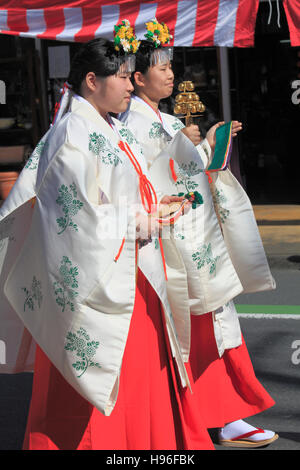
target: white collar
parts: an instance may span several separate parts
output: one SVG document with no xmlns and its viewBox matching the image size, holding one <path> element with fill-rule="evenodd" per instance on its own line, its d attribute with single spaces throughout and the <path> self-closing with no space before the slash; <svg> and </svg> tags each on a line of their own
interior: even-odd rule
<svg viewBox="0 0 300 470">
<path fill-rule="evenodd" d="M 164 117 L 163 112 L 162 114 L 158 108 L 158 111 L 157 112 L 153 109 L 151 105 L 141 98 L 133 94 L 131 98 L 147 107 L 148 110 L 152 112 L 153 118 L 155 115 L 156 120 L 159 119 L 162 125 L 164 130 L 172 137 L 174 133 L 171 129 L 168 123 Z"/>
<path fill-rule="evenodd" d="M 122 139 L 116 126 L 115 123 L 109 113 L 107 115 L 107 121 L 110 125 L 111 127 L 118 136 L 121 141 Z M 87 100 L 81 96 L 76 94 L 74 94 L 74 99 L 75 99 L 80 102 L 87 104 L 95 110 L 97 111 L 95 107 Z"/>
<path fill-rule="evenodd" d="M 95 110 L 96 108 L 87 100 L 81 96 L 74 93 L 72 97 L 78 101 L 82 102 L 89 105 L 90 106 Z"/>
</svg>

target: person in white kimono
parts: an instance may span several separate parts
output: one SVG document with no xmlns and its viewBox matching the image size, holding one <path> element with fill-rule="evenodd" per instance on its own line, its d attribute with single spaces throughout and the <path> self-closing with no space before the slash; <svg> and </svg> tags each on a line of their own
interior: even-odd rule
<svg viewBox="0 0 300 470">
<path fill-rule="evenodd" d="M 232 300 L 238 293 L 274 289 L 275 284 L 270 272 L 251 206 L 246 194 L 229 170 L 206 176 L 205 171 L 211 159 L 216 141 L 216 129 L 224 123 L 218 123 L 210 129 L 203 141 L 196 125 L 185 127 L 179 119 L 159 110 L 160 99 L 169 97 L 173 90 L 174 76 L 171 63 L 172 49 L 162 46 L 148 35 L 148 39 L 142 41 L 137 53 L 136 70 L 133 75 L 134 81 L 134 93 L 127 111 L 118 117 L 135 135 L 142 146 L 152 180 L 159 192 L 167 190 L 169 194 L 182 194 L 192 192 L 198 195 L 198 203 L 195 207 L 198 221 L 197 229 L 191 230 L 193 210 L 175 225 L 174 232 L 177 247 L 182 255 L 188 274 L 190 310 L 191 314 L 191 340 L 189 362 L 200 406 L 208 428 L 219 428 L 219 443 L 226 446 L 257 447 L 271 443 L 279 436 L 272 431 L 262 430 L 250 425 L 242 419 L 269 408 L 274 402 L 255 377 L 250 359 L 240 331 L 238 317 Z M 241 123 L 234 120 L 232 129 L 235 137 L 241 128 Z"/>
<path fill-rule="evenodd" d="M 112 42 L 96 39 L 82 46 L 73 61 L 67 88 L 54 124 L 43 138 L 30 158 L 0 211 L 1 247 L 1 340 L 9 340 L 10 326 L 20 323 L 37 343 L 32 396 L 23 450 L 120 449 L 215 449 L 191 393 L 193 386 L 185 367 L 187 356 L 185 336 L 190 324 L 189 310 L 182 302 L 182 295 L 187 298 L 187 288 L 184 278 L 176 280 L 182 261 L 172 239 L 162 239 L 158 226 L 155 213 L 150 212 L 158 199 L 148 175 L 147 166 L 141 148 L 132 132 L 107 113 L 120 113 L 127 108 L 133 88 L 130 79 L 132 60 L 116 51 Z M 16 344 L 10 344 L 8 354 L 10 371 L 21 371 L 19 359 L 26 350 L 24 336 L 11 338 Z M 182 197 L 161 195 L 161 204 L 182 201 Z M 175 304 L 170 307 L 169 296 Z M 174 266 L 174 277 L 171 269 L 165 267 Z M 17 357 L 12 351 L 17 348 Z"/>
</svg>

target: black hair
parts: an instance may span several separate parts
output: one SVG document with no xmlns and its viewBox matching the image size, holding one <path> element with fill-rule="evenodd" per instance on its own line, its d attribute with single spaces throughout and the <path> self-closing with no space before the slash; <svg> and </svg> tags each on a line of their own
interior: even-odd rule
<svg viewBox="0 0 300 470">
<path fill-rule="evenodd" d="M 154 51 L 160 48 L 160 46 L 156 47 L 150 41 L 142 40 L 140 44 L 139 48 L 136 54 L 136 60 L 135 71 L 139 71 L 143 74 L 145 74 L 150 67 L 151 61 L 151 56 Z"/>
<path fill-rule="evenodd" d="M 125 54 L 116 51 L 112 42 L 103 38 L 97 38 L 82 45 L 78 52 L 75 55 L 72 61 L 68 81 L 75 93 L 80 94 L 81 85 L 88 72 L 94 72 L 97 77 L 105 78 L 116 73 L 120 67 L 121 63 L 125 61 Z"/>
</svg>

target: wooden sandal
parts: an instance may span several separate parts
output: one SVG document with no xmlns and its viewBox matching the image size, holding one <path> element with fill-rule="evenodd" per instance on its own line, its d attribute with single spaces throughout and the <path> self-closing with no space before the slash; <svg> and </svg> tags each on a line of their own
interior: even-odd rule
<svg viewBox="0 0 300 470">
<path fill-rule="evenodd" d="M 258 428 L 250 432 L 243 434 L 231 439 L 219 439 L 219 444 L 223 446 L 232 447 L 237 447 L 252 448 L 265 446 L 273 442 L 279 438 L 278 434 L 274 434 L 272 438 L 256 441 L 258 440 L 252 440 L 250 437 L 259 433 L 264 433 L 264 429 Z"/>
</svg>

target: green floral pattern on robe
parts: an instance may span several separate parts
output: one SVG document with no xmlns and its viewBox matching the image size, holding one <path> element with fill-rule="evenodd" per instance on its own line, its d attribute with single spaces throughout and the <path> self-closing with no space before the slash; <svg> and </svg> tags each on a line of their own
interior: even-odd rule
<svg viewBox="0 0 300 470">
<path fill-rule="evenodd" d="M 226 204 L 227 200 L 222 190 L 215 189 L 215 190 L 212 195 L 214 204 L 217 206 L 217 211 L 219 215 L 221 222 L 224 224 L 230 213 L 230 211 L 224 207 L 223 208 L 222 204 Z"/>
<path fill-rule="evenodd" d="M 124 127 L 119 130 L 119 133 L 122 138 L 122 140 L 124 140 L 129 144 L 127 145 L 132 145 L 134 142 L 136 145 L 137 141 L 133 134 L 128 128 Z"/>
<path fill-rule="evenodd" d="M 204 244 L 198 251 L 192 254 L 192 258 L 193 260 L 196 264 L 198 270 L 202 268 L 206 265 L 209 265 L 210 267 L 209 273 L 212 275 L 212 274 L 216 275 L 216 266 L 218 259 L 219 261 L 220 256 L 218 256 L 214 257 L 212 252 L 211 243 L 207 244 L 209 245 Z"/>
<path fill-rule="evenodd" d="M 196 162 L 192 161 L 188 162 L 190 163 L 183 163 L 179 165 L 178 174 L 178 178 L 175 184 L 176 186 L 180 186 L 180 185 L 184 186 L 186 192 L 191 192 L 195 190 L 199 185 L 192 178 L 192 176 L 194 176 L 198 174 L 202 171 L 198 166 Z"/>
<path fill-rule="evenodd" d="M 33 170 L 37 169 L 40 157 L 47 143 L 43 141 L 40 141 L 35 148 L 33 152 L 26 162 L 25 168 L 30 169 L 28 170 Z"/>
<path fill-rule="evenodd" d="M 42 302 L 43 297 L 42 294 L 42 289 L 41 282 L 37 280 L 35 276 L 34 275 L 31 286 L 28 290 L 25 286 L 21 289 L 25 292 L 26 296 L 24 303 L 24 312 L 27 308 L 32 311 L 35 310 L 36 304 L 36 302 L 38 306 L 40 309 Z"/>
<path fill-rule="evenodd" d="M 67 256 L 63 256 L 61 261 L 61 265 L 59 270 L 60 280 L 53 283 L 53 286 L 56 297 L 56 301 L 58 305 L 62 308 L 63 313 L 68 305 L 70 309 L 73 312 L 75 309 L 73 301 L 78 294 L 74 289 L 78 288 L 78 282 L 76 278 L 79 273 L 77 267 L 73 267 L 71 262 Z"/>
<path fill-rule="evenodd" d="M 63 233 L 67 227 L 71 227 L 73 229 L 78 233 L 78 227 L 76 223 L 74 223 L 72 217 L 74 217 L 79 211 L 83 206 L 83 203 L 77 199 L 77 189 L 75 183 L 72 183 L 69 188 L 65 185 L 63 185 L 58 189 L 59 195 L 55 202 L 62 207 L 62 209 L 64 216 L 56 219 L 57 224 L 61 230 L 57 233 L 59 234 Z"/>
<path fill-rule="evenodd" d="M 90 337 L 85 329 L 81 327 L 73 334 L 70 330 L 66 337 L 66 343 L 64 349 L 73 353 L 79 359 L 71 365 L 76 371 L 81 372 L 77 377 L 80 378 L 86 371 L 88 367 L 96 367 L 101 368 L 100 364 L 93 361 L 93 357 L 94 357 L 99 346 L 99 342 L 91 340 Z"/>
<path fill-rule="evenodd" d="M 183 129 L 185 126 L 180 120 L 176 118 L 175 122 L 173 123 L 172 124 L 172 128 L 176 131 Z"/>
<path fill-rule="evenodd" d="M 116 166 L 120 163 L 122 163 L 120 156 L 120 150 L 117 148 L 112 146 L 108 139 L 102 134 L 98 134 L 95 132 L 89 135 L 89 150 L 93 152 L 96 155 L 101 158 L 102 162 L 107 165 L 112 165 Z"/>
<path fill-rule="evenodd" d="M 162 136 L 166 134 L 166 133 L 161 123 L 155 122 L 153 122 L 149 131 L 149 138 L 152 139 L 160 138 Z"/>
</svg>

